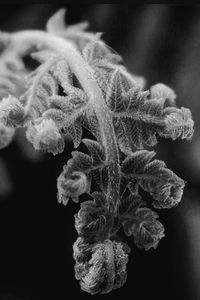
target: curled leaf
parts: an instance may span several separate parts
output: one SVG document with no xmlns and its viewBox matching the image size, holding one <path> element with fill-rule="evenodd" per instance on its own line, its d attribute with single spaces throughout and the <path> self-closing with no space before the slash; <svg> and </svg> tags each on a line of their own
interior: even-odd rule
<svg viewBox="0 0 200 300">
<path fill-rule="evenodd" d="M 126 267 L 128 260 L 128 254 L 130 251 L 129 247 L 125 244 L 114 241 L 109 240 L 105 240 L 104 242 L 91 245 L 87 250 L 83 247 L 83 252 L 90 251 L 90 257 L 88 254 L 88 260 L 81 262 L 80 255 L 74 254 L 74 257 L 76 261 L 75 268 L 75 275 L 77 280 L 80 280 L 81 289 L 93 295 L 99 293 L 103 294 L 108 293 L 112 290 L 121 287 L 126 281 Z M 79 252 L 80 254 L 79 245 L 83 246 L 82 245 L 78 239 L 79 243 L 75 243 L 74 247 L 74 253 Z M 78 255 L 79 261 L 76 260 Z M 83 256 L 84 260 L 85 258 L 84 254 Z"/>
<path fill-rule="evenodd" d="M 99 192 L 96 192 L 92 194 L 94 200 L 92 200 L 86 201 L 81 204 L 81 208 L 77 214 L 75 216 L 75 226 L 77 231 L 79 235 L 90 238 L 92 238 L 96 241 L 103 240 L 108 237 L 109 233 L 110 228 L 111 230 L 112 224 L 112 216 L 108 214 L 107 210 L 106 209 L 106 196 Z"/>
<path fill-rule="evenodd" d="M 126 221 L 124 221 L 123 225 L 125 233 L 129 236 L 132 235 L 134 236 L 134 241 L 137 247 L 139 248 L 143 248 L 146 250 L 150 250 L 148 249 L 152 248 L 156 249 L 161 238 L 164 237 L 164 228 L 162 224 L 157 220 L 158 216 L 155 212 L 148 208 L 140 207 L 133 213 L 128 218 L 128 216 Z"/>
<path fill-rule="evenodd" d="M 176 138 L 186 139 L 188 140 L 192 138 L 194 130 L 193 128 L 194 124 L 194 122 L 192 119 L 191 113 L 189 109 L 183 107 L 180 109 L 169 108 L 164 112 L 166 113 L 165 122 L 165 129 L 162 131 L 161 136 L 165 138 L 170 138 L 173 140 L 178 139 Z"/>
<path fill-rule="evenodd" d="M 79 122 L 77 121 L 75 121 L 75 122 L 68 126 L 64 129 L 62 130 L 66 132 L 65 133 L 69 134 L 72 139 L 72 140 L 74 144 L 74 148 L 76 148 L 80 145 L 82 136 L 82 128 Z"/>
<path fill-rule="evenodd" d="M 69 198 L 71 198 L 74 202 L 78 202 L 78 199 L 80 195 L 89 191 L 89 183 L 87 177 L 83 172 L 75 171 L 67 178 L 65 178 L 64 173 L 60 173 L 62 174 L 58 177 L 57 183 L 58 193 L 58 202 L 67 205 Z"/>
<path fill-rule="evenodd" d="M 41 150 L 53 153 L 55 155 L 64 151 L 64 141 L 55 124 L 52 119 L 42 119 L 41 123 L 33 125 L 31 123 L 28 127 L 26 134 L 27 139 L 31 142 L 36 150 Z"/>
<path fill-rule="evenodd" d="M 93 160 L 93 165 L 99 165 L 104 163 L 106 158 L 105 155 L 105 151 L 102 145 L 96 141 L 88 139 L 83 139 L 82 142 L 86 145 L 89 150 L 91 154 L 91 156 Z"/>
<path fill-rule="evenodd" d="M 92 166 L 92 161 L 91 157 L 87 155 L 77 151 L 73 151 L 75 152 L 72 152 L 72 157 L 68 162 L 63 168 L 63 170 L 57 180 L 57 188 L 58 192 L 57 196 L 58 200 L 59 203 L 63 203 L 65 206 L 68 202 L 71 197 L 73 201 L 78 202 L 78 198 L 82 193 L 86 193 L 89 192 L 90 188 L 91 179 L 89 175 L 89 171 L 91 170 Z"/>
<path fill-rule="evenodd" d="M 0 118 L 1 122 L 5 124 L 5 126 L 13 127 L 22 126 L 24 122 L 25 118 L 25 113 L 24 108 L 18 99 L 11 95 L 7 97 L 2 99 L 2 100 L 0 103 Z"/>
<path fill-rule="evenodd" d="M 176 205 L 181 201 L 183 190 L 185 184 L 183 180 L 170 170 L 166 166 L 164 162 L 157 160 L 150 161 L 156 153 L 152 151 L 142 150 L 141 151 L 137 151 L 125 159 L 122 164 L 122 171 L 125 177 L 131 179 L 131 182 L 135 184 L 136 188 L 139 184 L 145 191 L 148 191 L 154 199 L 153 206 L 156 208 L 170 208 Z"/>
<path fill-rule="evenodd" d="M 151 98 L 153 98 L 161 100 L 168 101 L 171 106 L 174 106 L 175 104 L 176 95 L 174 91 L 169 87 L 164 84 L 160 83 L 154 85 L 150 88 Z"/>
<path fill-rule="evenodd" d="M 130 194 L 130 195 L 121 200 L 121 201 L 118 208 L 118 217 L 123 219 L 127 217 L 125 216 L 129 216 L 135 214 L 135 211 L 140 207 L 146 203 L 144 202 L 139 194 L 133 195 L 134 194 Z"/>
</svg>

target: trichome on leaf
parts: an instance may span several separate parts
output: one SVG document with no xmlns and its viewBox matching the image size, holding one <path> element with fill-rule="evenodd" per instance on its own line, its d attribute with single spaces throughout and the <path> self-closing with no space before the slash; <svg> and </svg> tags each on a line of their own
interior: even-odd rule
<svg viewBox="0 0 200 300">
<path fill-rule="evenodd" d="M 27 30 L 10 33 L 0 33 L 0 39 L 3 49 L 0 58 L 1 97 L 0 106 L 0 148 L 4 148 L 11 142 L 16 130 L 21 127 L 25 128 L 27 138 L 36 150 L 46 151 L 55 155 L 65 151 L 65 135 L 70 135 L 76 148 L 82 143 L 88 148 L 89 155 L 76 150 L 72 152 L 72 158 L 65 164 L 57 182 L 58 202 L 67 205 L 70 198 L 77 204 L 82 193 L 87 193 L 89 199 L 81 204 L 81 208 L 75 216 L 75 226 L 79 236 L 73 247 L 75 264 L 75 274 L 83 290 L 92 294 L 105 293 L 122 286 L 126 280 L 126 267 L 128 260 L 129 247 L 121 241 L 118 232 L 122 227 L 125 234 L 130 237 L 137 247 L 147 250 L 157 247 L 160 240 L 164 235 L 164 228 L 158 219 L 158 214 L 147 206 L 152 206 L 156 209 L 170 208 L 180 203 L 185 182 L 170 170 L 163 161 L 154 159 L 156 152 L 145 150 L 145 146 L 152 147 L 157 144 L 157 137 L 176 139 L 191 139 L 193 132 L 193 122 L 189 108 L 176 108 L 174 90 L 161 83 L 152 86 L 149 91 L 144 89 L 145 80 L 132 74 L 123 66 L 121 57 L 112 51 L 101 38 L 101 34 L 95 34 L 86 31 L 88 24 L 82 23 L 71 26 L 65 26 L 65 10 L 61 9 L 47 21 L 46 31 L 34 30 Z M 39 63 L 33 71 L 28 70 L 23 59 L 28 54 Z M 149 193 L 149 203 L 144 202 L 140 194 L 140 188 Z M 92 133 L 94 139 L 83 138 L 83 127 Z M 92 190 L 92 181 L 96 183 L 97 191 Z"/>
</svg>

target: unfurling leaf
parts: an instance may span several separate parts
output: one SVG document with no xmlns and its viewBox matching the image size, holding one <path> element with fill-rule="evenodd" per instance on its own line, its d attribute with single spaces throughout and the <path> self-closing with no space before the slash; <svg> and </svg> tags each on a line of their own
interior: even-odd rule
<svg viewBox="0 0 200 300">
<path fill-rule="evenodd" d="M 176 105 L 175 104 L 176 95 L 174 91 L 169 87 L 164 84 L 160 83 L 154 85 L 150 88 L 151 98 L 154 99 L 154 98 L 160 100 L 168 101 L 168 103 L 172 106 Z"/>
<path fill-rule="evenodd" d="M 175 105 L 175 95 L 171 89 L 163 85 L 153 86 L 150 93 L 147 91 L 142 91 L 141 86 L 138 82 L 128 76 L 125 71 L 116 68 L 116 70 L 112 72 L 109 82 L 107 83 L 108 87 L 106 91 L 106 104 L 113 113 L 113 118 L 114 126 L 120 149 L 126 154 L 129 154 L 137 149 L 142 149 L 145 145 L 150 146 L 154 146 L 157 142 L 157 135 L 164 137 L 171 137 L 173 140 L 179 137 L 186 138 L 190 138 L 193 133 L 193 120 L 192 122 L 190 111 L 184 108 L 180 110 L 173 106 Z M 106 86 L 106 81 L 104 76 L 105 81 L 104 86 Z"/>
<path fill-rule="evenodd" d="M 92 115 L 91 113 L 89 114 L 83 113 L 82 115 L 78 116 L 77 121 L 85 128 L 94 135 L 98 142 L 101 142 L 101 136 L 100 132 L 99 123 L 96 115 L 93 111 Z"/>
<path fill-rule="evenodd" d="M 57 196 L 58 200 L 59 203 L 63 203 L 65 206 L 68 202 L 70 197 L 72 200 L 76 202 L 78 201 L 78 197 L 83 193 L 89 192 L 90 186 L 90 182 L 91 180 L 88 173 L 89 171 L 92 167 L 92 161 L 91 157 L 87 155 L 77 151 L 73 151 L 75 152 L 72 152 L 72 157 L 64 167 L 62 172 L 58 178 L 57 181 L 57 186 L 58 192 Z"/>
<path fill-rule="evenodd" d="M 134 214 L 137 209 L 143 205 L 146 204 L 142 199 L 140 195 L 139 194 L 135 195 L 131 194 L 130 195 L 126 197 L 127 198 L 121 200 L 121 201 L 118 208 L 118 212 L 119 218 L 121 218 L 123 219 L 130 215 Z"/>
<path fill-rule="evenodd" d="M 103 294 L 108 293 L 112 290 L 119 288 L 125 284 L 126 280 L 126 267 L 128 260 L 128 254 L 130 251 L 129 247 L 126 244 L 108 240 L 103 241 L 105 242 L 88 245 L 82 240 L 78 239 L 75 243 L 73 248 L 74 250 L 74 258 L 76 262 L 75 267 L 75 273 L 76 279 L 80 280 L 81 289 L 93 295 L 99 293 Z M 82 251 L 83 255 L 81 256 Z"/>
<path fill-rule="evenodd" d="M 153 206 L 156 208 L 170 208 L 176 205 L 180 202 L 182 196 L 183 190 L 185 184 L 184 181 L 171 171 L 172 170 L 167 169 L 165 163 L 161 161 L 157 160 L 150 161 L 156 153 L 152 151 L 143 150 L 137 151 L 125 159 L 122 164 L 122 172 L 125 177 L 129 178 L 133 181 L 135 181 L 135 185 L 140 185 L 144 190 L 149 192 L 154 199 Z"/>
<path fill-rule="evenodd" d="M 84 139 L 84 142 L 87 146 L 91 152 L 92 156 L 90 156 L 78 151 L 72 151 L 72 158 L 68 161 L 67 165 L 63 167 L 63 171 L 60 175 L 57 182 L 58 192 L 58 200 L 60 204 L 61 202 L 66 205 L 70 197 L 71 197 L 73 201 L 77 202 L 79 196 L 83 193 L 89 193 L 90 190 L 91 178 L 95 169 L 96 171 L 103 166 L 104 162 L 104 152 L 103 148 L 99 143 L 95 141 L 91 141 L 88 139 Z M 77 178 L 74 182 L 71 177 L 78 173 L 82 173 L 80 180 Z M 81 183 L 81 192 L 78 188 Z M 74 190 L 74 183 L 76 187 Z"/>
<path fill-rule="evenodd" d="M 192 138 L 194 130 L 193 129 L 194 123 L 192 119 L 191 113 L 189 109 L 182 107 L 181 109 L 177 109 L 171 108 L 170 107 L 166 109 L 165 125 L 165 129 L 161 134 L 162 137 L 166 138 L 170 138 L 173 140 L 178 139 L 176 138 L 186 139 L 188 140 Z"/>
<path fill-rule="evenodd" d="M 99 186 L 102 191 L 102 192 L 107 193 L 108 181 L 109 176 L 108 173 L 108 166 L 106 163 L 106 157 L 104 148 L 99 142 L 88 139 L 82 139 L 83 143 L 87 146 L 88 150 L 90 151 L 93 162 L 93 166 L 95 167 L 91 171 L 91 175 Z M 96 168 L 97 165 L 98 168 Z"/>
<path fill-rule="evenodd" d="M 58 202 L 67 205 L 69 198 L 71 198 L 74 202 L 78 202 L 78 200 L 80 195 L 89 191 L 89 182 L 86 175 L 83 172 L 75 171 L 67 178 L 66 179 L 64 172 L 59 176 L 57 181 L 58 195 Z"/>
<path fill-rule="evenodd" d="M 0 33 L 0 150 L 10 144 L 16 131 L 23 127 L 26 132 L 26 136 L 36 150 L 43 150 L 55 154 L 64 152 L 65 142 L 70 135 L 75 148 L 84 149 L 88 152 L 73 151 L 57 180 L 57 202 L 67 205 L 69 199 L 77 203 L 88 194 L 88 200 L 81 203 L 79 212 L 75 214 L 75 226 L 79 236 L 73 247 L 75 264 L 75 274 L 83 290 L 91 294 L 106 293 L 122 286 L 126 280 L 126 266 L 130 249 L 120 241 L 119 233 L 122 228 L 127 236 L 132 236 L 137 247 L 147 250 L 157 247 L 160 240 L 164 235 L 164 227 L 158 220 L 158 214 L 146 207 L 148 196 L 143 202 L 142 195 L 146 196 L 147 191 L 153 199 L 152 204 L 155 209 L 171 208 L 180 202 L 185 182 L 165 166 L 163 161 L 154 159 L 156 153 L 144 148 L 156 146 L 158 138 L 191 139 L 194 125 L 190 110 L 183 107 L 177 109 L 175 101 L 176 95 L 172 89 L 161 83 L 156 84 L 144 91 L 145 83 L 144 78 L 130 73 L 124 65 L 121 57 L 102 40 L 102 33 L 87 32 L 88 22 L 83 22 L 69 26 L 65 25 L 65 10 L 61 9 L 49 19 L 46 26 L 47 32 L 39 30 L 28 30 L 11 33 Z M 93 140 L 84 137 L 88 130 Z"/>
<path fill-rule="evenodd" d="M 0 121 L 6 126 L 13 127 L 22 126 L 25 120 L 25 113 L 24 108 L 18 99 L 11 95 L 7 97 L 2 99 L 2 100 L 0 103 Z"/>
<path fill-rule="evenodd" d="M 82 142 L 86 145 L 89 150 L 91 154 L 91 156 L 93 160 L 93 164 L 94 166 L 97 165 L 102 164 L 104 163 L 106 158 L 105 155 L 105 151 L 102 145 L 99 143 L 93 140 L 87 139 L 83 139 Z"/>
<path fill-rule="evenodd" d="M 74 144 L 74 148 L 76 148 L 80 145 L 82 136 L 82 128 L 79 122 L 76 121 L 70 125 L 69 126 L 65 128 L 65 133 L 69 134 L 72 139 L 72 140 Z"/>
<path fill-rule="evenodd" d="M 127 236 L 133 235 L 134 237 L 134 241 L 137 247 L 140 248 L 145 248 L 143 249 L 148 250 L 151 248 L 157 249 L 156 248 L 161 238 L 164 237 L 164 228 L 162 224 L 157 220 L 158 216 L 157 213 L 153 212 L 151 209 L 142 207 L 134 211 L 131 215 L 127 217 L 127 220 L 123 222 L 123 224 L 124 230 Z"/>
<path fill-rule="evenodd" d="M 81 204 L 81 208 L 77 214 L 75 216 L 75 226 L 77 231 L 80 236 L 83 236 L 87 238 L 93 238 L 95 242 L 96 241 L 102 240 L 106 238 L 111 227 L 112 220 L 112 216 L 110 216 L 106 209 L 106 196 L 103 194 L 99 192 L 93 192 L 92 196 L 94 200 L 92 200 L 86 201 Z"/>
<path fill-rule="evenodd" d="M 31 142 L 36 150 L 41 150 L 53 153 L 55 155 L 64 151 L 64 141 L 55 124 L 52 119 L 42 119 L 41 123 L 33 125 L 31 123 L 28 127 L 26 134 L 27 139 Z"/>
</svg>

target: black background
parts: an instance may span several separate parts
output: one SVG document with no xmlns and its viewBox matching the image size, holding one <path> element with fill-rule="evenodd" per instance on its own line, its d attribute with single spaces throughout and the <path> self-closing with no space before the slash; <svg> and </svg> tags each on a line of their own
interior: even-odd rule
<svg viewBox="0 0 200 300">
<path fill-rule="evenodd" d="M 199 210 L 200 142 L 199 138 L 200 84 L 200 5 L 191 6 L 177 5 L 80 5 L 0 5 L 0 31 L 14 31 L 22 29 L 44 29 L 46 20 L 60 7 L 66 7 L 68 11 L 67 16 L 67 23 L 71 24 L 84 20 L 88 20 L 92 31 L 104 32 L 103 39 L 124 58 L 124 62 L 131 72 L 146 78 L 148 87 L 158 82 L 162 82 L 172 87 L 177 93 L 177 106 L 185 106 L 191 109 L 195 123 L 195 133 L 192 142 L 180 141 L 161 141 L 155 149 L 159 158 L 164 160 L 169 167 L 187 182 L 182 202 L 179 206 L 170 210 L 159 211 L 160 221 L 164 224 L 166 236 L 160 243 L 157 249 L 148 251 L 138 250 L 134 245 L 132 239 L 124 239 L 132 249 L 128 265 L 128 277 L 127 282 L 121 289 L 114 291 L 108 295 L 96 295 L 95 298 L 129 297 L 140 300 L 147 299 L 183 299 L 200 300 L 200 273 L 199 254 L 200 244 L 199 237 L 200 215 Z M 92 297 L 79 289 L 79 285 L 74 276 L 72 252 L 72 246 L 77 236 L 74 226 L 74 215 L 77 211 L 79 206 L 71 201 L 66 208 L 56 202 L 56 181 L 73 148 L 72 143 L 67 144 L 64 153 L 54 157 L 48 153 L 39 160 L 27 158 L 19 146 L 19 142 L 15 141 L 5 149 L 1 150 L 1 156 L 6 163 L 10 178 L 13 183 L 13 193 L 8 197 L 0 202 L 0 295 L 4 300 L 11 299 L 47 299 L 51 297 L 57 300 L 67 299 L 73 297 Z"/>
</svg>

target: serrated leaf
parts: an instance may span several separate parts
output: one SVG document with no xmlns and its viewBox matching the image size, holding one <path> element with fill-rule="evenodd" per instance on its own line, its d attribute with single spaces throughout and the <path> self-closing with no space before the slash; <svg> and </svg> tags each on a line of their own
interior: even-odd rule
<svg viewBox="0 0 200 300">
<path fill-rule="evenodd" d="M 27 103 L 28 107 L 29 113 L 35 117 L 40 117 L 42 113 L 44 113 L 49 107 L 49 103 L 48 98 L 58 92 L 58 84 L 56 80 L 54 79 L 50 73 L 50 71 L 52 67 L 56 62 L 57 61 L 57 57 L 53 57 L 55 58 L 51 58 L 44 63 L 42 64 L 34 71 L 28 76 L 27 90 L 24 94 L 20 96 L 20 100 Z"/>
<path fill-rule="evenodd" d="M 97 242 L 107 235 L 109 230 L 110 217 L 107 214 L 105 205 L 100 205 L 103 204 L 99 202 L 100 199 L 95 199 L 92 201 L 86 201 L 82 203 L 81 202 L 81 207 L 77 214 L 75 216 L 75 226 L 78 233 L 80 235 L 86 238 L 92 238 L 93 241 L 97 241 Z M 103 197 L 100 192 L 97 197 L 100 198 L 101 196 L 101 202 Z"/>
<path fill-rule="evenodd" d="M 114 70 L 109 70 L 103 67 L 95 67 L 97 68 L 93 68 L 93 74 L 94 78 L 96 81 L 98 85 L 104 94 L 105 96 L 107 91 L 108 85 L 108 84 L 110 80 L 111 72 Z"/>
<path fill-rule="evenodd" d="M 90 174 L 97 184 L 102 191 L 103 192 L 106 194 L 107 192 L 109 176 L 108 175 L 108 171 L 107 166 L 102 166 L 100 165 L 98 169 L 95 169 L 91 170 Z"/>
<path fill-rule="evenodd" d="M 188 139 L 191 139 L 193 135 L 194 129 L 193 130 L 194 123 L 192 119 L 191 113 L 189 109 L 182 107 L 180 108 L 182 109 L 170 108 L 165 109 L 165 115 L 166 115 L 164 119 L 165 123 L 165 128 L 160 135 L 163 137 L 167 138 L 171 138 L 174 140 L 178 138 L 190 140 Z"/>
<path fill-rule="evenodd" d="M 140 150 L 142 151 L 137 151 L 132 155 L 127 157 L 123 162 L 121 167 L 121 171 L 126 174 L 130 174 L 139 172 L 142 170 L 143 170 L 147 163 L 149 163 L 151 159 L 155 156 L 156 153 L 154 151 Z"/>
<path fill-rule="evenodd" d="M 134 241 L 137 247 L 139 248 L 143 248 L 146 250 L 150 250 L 148 249 L 152 248 L 156 249 L 161 238 L 165 236 L 164 232 L 164 228 L 162 224 L 157 220 L 158 216 L 158 214 L 151 210 L 151 209 L 143 207 L 139 207 L 139 208 L 135 210 L 133 216 L 132 214 L 132 218 L 128 218 L 123 222 L 123 226 L 125 234 L 128 236 L 133 235 L 134 237 Z"/>
<path fill-rule="evenodd" d="M 143 149 L 145 145 L 150 146 L 154 146 L 157 142 L 157 135 L 164 137 L 170 137 L 173 139 L 180 137 L 185 138 L 191 138 L 193 131 L 193 120 L 192 122 L 190 111 L 183 108 L 179 110 L 173 107 L 166 107 L 166 104 L 172 105 L 172 101 L 169 103 L 169 100 L 166 95 L 161 98 L 157 98 L 149 99 L 150 94 L 149 91 L 142 91 L 139 83 L 132 78 L 130 76 L 124 69 L 116 68 L 117 69 L 113 72 L 107 85 L 107 90 L 105 87 L 106 85 L 105 78 L 103 84 L 103 90 L 106 91 L 106 104 L 113 113 L 113 122 L 120 150 L 126 154 L 129 154 L 136 149 Z M 153 96 L 155 93 L 154 88 L 152 90 Z"/>
<path fill-rule="evenodd" d="M 142 92 L 138 89 L 136 89 L 135 92 L 129 93 L 129 98 L 126 94 L 124 97 L 124 100 L 120 100 L 123 102 L 119 102 L 117 107 L 120 112 L 116 112 L 114 116 L 114 125 L 120 149 L 126 154 L 128 154 L 135 149 L 142 149 L 144 145 L 150 146 L 154 146 L 157 142 L 156 134 L 160 133 L 160 131 L 164 125 L 164 121 L 161 116 L 162 112 L 162 108 L 163 104 L 156 100 L 147 100 L 148 93 Z M 124 112 L 122 111 L 124 106 Z"/>
<path fill-rule="evenodd" d="M 81 140 L 82 133 L 81 122 L 77 120 L 80 118 L 84 118 L 84 109 L 85 111 L 88 103 L 86 98 L 81 99 L 75 95 L 77 94 L 75 94 L 69 96 L 53 96 L 49 97 L 50 107 L 50 108 L 46 110 L 43 114 L 43 117 L 47 117 L 53 119 L 60 131 L 61 129 L 63 133 L 69 133 L 71 136 L 76 146 L 74 147 L 76 147 L 80 144 Z M 56 108 L 51 108 L 51 107 L 55 107 Z M 77 93 L 81 95 L 79 92 Z M 84 97 L 84 93 L 82 96 Z"/>
<path fill-rule="evenodd" d="M 93 171 L 94 173 L 95 168 L 97 169 L 102 166 L 103 162 L 100 160 L 99 159 L 101 157 L 102 153 L 97 154 L 99 150 L 102 152 L 102 148 L 101 147 L 96 145 L 97 142 L 92 143 L 92 140 L 90 144 L 87 140 L 87 145 L 91 144 L 90 145 L 91 152 L 93 153 L 93 157 L 90 156 L 81 152 L 77 151 L 73 151 L 72 153 L 72 157 L 63 168 L 64 175 L 67 179 L 72 174 L 75 172 L 82 172 L 86 174 L 87 174 L 90 178 Z M 97 156 L 96 155 L 97 155 L 99 164 L 96 162 L 98 161 L 92 158 Z M 99 148 L 97 149 L 93 149 L 96 147 L 95 146 Z M 100 155 L 99 158 L 98 155 L 99 155 Z"/>
<path fill-rule="evenodd" d="M 49 108 L 51 109 L 47 109 L 42 115 L 44 118 L 48 118 L 53 120 L 57 126 L 58 127 L 62 127 L 62 125 L 65 121 L 67 119 L 68 115 L 61 110 L 59 109 L 53 108 Z"/>
<path fill-rule="evenodd" d="M 141 186 L 145 191 L 149 192 L 154 199 L 153 204 L 155 208 L 169 208 L 179 203 L 181 199 L 183 191 L 184 185 L 184 181 L 180 178 L 177 175 L 167 168 L 164 162 L 157 160 L 150 161 L 156 153 L 142 150 L 133 153 L 130 157 L 126 158 L 122 164 L 122 174 L 127 177 L 129 189 L 130 189 L 133 195 L 137 193 L 138 186 Z"/>
<path fill-rule="evenodd" d="M 70 135 L 72 139 L 74 144 L 74 148 L 76 148 L 80 145 L 82 136 L 82 128 L 80 124 L 76 121 L 65 129 L 65 132 L 69 134 Z"/>
<path fill-rule="evenodd" d="M 78 151 L 73 151 L 72 154 L 72 159 L 69 160 L 67 164 L 67 167 L 70 172 L 75 171 L 83 171 L 85 172 L 91 169 L 92 165 L 92 158 L 90 156 Z"/>
<path fill-rule="evenodd" d="M 160 100 L 158 99 L 163 99 L 169 103 L 171 107 L 172 106 L 175 106 L 175 101 L 176 95 L 174 91 L 169 87 L 164 84 L 160 83 L 153 85 L 150 89 L 151 97 Z"/>
<path fill-rule="evenodd" d="M 94 167 L 96 165 L 102 164 L 104 163 L 106 158 L 105 153 L 105 151 L 102 145 L 96 141 L 88 139 L 83 139 L 82 142 L 86 145 L 90 152 L 93 160 L 93 163 Z"/>
<path fill-rule="evenodd" d="M 117 111 L 119 103 L 120 104 L 122 103 L 121 98 L 124 92 L 123 87 L 121 83 L 121 79 L 120 72 L 121 71 L 118 70 L 114 71 L 111 77 L 107 91 L 106 98 L 106 102 L 111 111 Z"/>
<path fill-rule="evenodd" d="M 59 109 L 63 111 L 65 113 L 69 113 L 73 111 L 73 109 L 72 105 L 69 100 L 71 99 L 67 96 L 54 95 L 50 97 L 49 96 L 50 107 L 55 109 Z"/>
<path fill-rule="evenodd" d="M 107 165 L 105 165 L 106 156 L 105 155 L 105 151 L 103 147 L 99 142 L 92 140 L 86 139 L 82 139 L 83 143 L 87 146 L 88 150 L 90 151 L 93 162 L 93 166 L 95 167 L 97 166 L 100 168 L 96 168 L 92 170 L 91 171 L 91 175 L 99 186 L 101 190 L 105 193 L 107 192 L 107 187 L 109 179 L 108 170 Z"/>
<path fill-rule="evenodd" d="M 73 87 L 72 74 L 69 68 L 67 61 L 63 58 L 62 58 L 55 64 L 51 71 L 53 75 L 61 86 L 66 94 L 70 93 L 71 91 L 73 92 L 75 88 Z"/>
<path fill-rule="evenodd" d="M 141 91 L 141 84 L 136 80 L 135 80 L 134 76 L 130 75 L 123 66 L 118 65 L 111 74 L 109 84 L 107 89 L 106 98 L 106 102 L 111 111 L 116 112 L 123 112 L 127 111 L 131 108 L 131 104 L 133 104 L 133 101 L 138 99 L 138 95 L 142 96 L 143 97 L 148 93 L 146 92 L 142 94 Z"/>
<path fill-rule="evenodd" d="M 105 207 L 106 203 L 106 199 L 105 194 L 104 194 L 100 192 L 93 192 L 91 195 L 95 201 L 96 205 L 99 207 Z"/>
<path fill-rule="evenodd" d="M 153 175 L 157 175 L 158 170 L 160 170 L 160 171 L 165 169 L 166 168 L 166 164 L 162 161 L 156 159 L 151 162 L 148 162 L 148 164 L 146 164 L 145 169 L 146 173 L 149 174 Z M 161 176 L 161 173 L 160 174 Z"/>
<path fill-rule="evenodd" d="M 92 133 L 96 139 L 100 142 L 101 140 L 101 136 L 100 132 L 99 123 L 97 118 L 95 112 L 92 112 L 92 114 L 87 112 L 83 112 L 77 119 L 83 127 Z"/>
<path fill-rule="evenodd" d="M 131 194 L 124 199 L 122 199 L 118 208 L 119 217 L 122 218 L 130 217 L 135 213 L 136 209 L 145 204 L 145 202 L 144 202 L 139 194 L 135 195 Z"/>
<path fill-rule="evenodd" d="M 131 194 L 136 195 L 138 194 L 138 183 L 137 179 L 131 178 L 129 180 L 128 187 L 131 193 Z"/>
<path fill-rule="evenodd" d="M 63 166 L 63 170 L 57 180 L 57 186 L 58 192 L 57 197 L 59 203 L 67 204 L 70 197 L 74 202 L 78 202 L 79 196 L 84 193 L 90 193 L 91 177 L 89 173 L 92 167 L 92 160 L 90 156 L 78 151 L 72 151 L 72 158 L 68 160 L 67 165 Z"/>
</svg>

